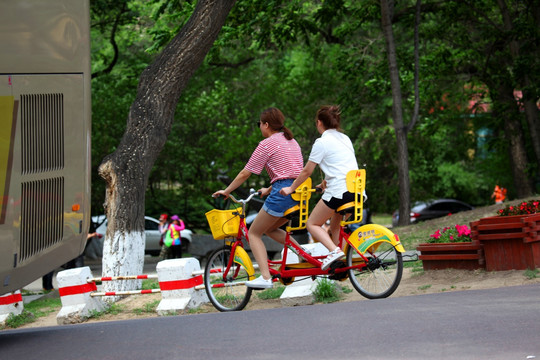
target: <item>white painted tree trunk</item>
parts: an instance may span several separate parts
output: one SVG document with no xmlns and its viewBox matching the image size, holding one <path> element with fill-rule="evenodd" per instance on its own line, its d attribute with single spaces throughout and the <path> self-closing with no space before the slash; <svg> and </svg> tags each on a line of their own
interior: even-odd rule
<svg viewBox="0 0 540 360">
<path fill-rule="evenodd" d="M 118 276 L 139 275 L 143 274 L 145 239 L 145 231 L 135 231 L 129 233 L 115 232 L 111 234 L 107 233 L 104 242 L 102 264 L 102 276 Z M 121 281 L 111 281 L 103 282 L 103 287 L 104 291 L 120 291 L 140 289 L 141 285 L 141 280 L 123 280 Z"/>
<path fill-rule="evenodd" d="M 106 198 L 104 206 L 108 222 L 103 254 L 103 274 L 109 276 L 138 275 L 142 273 L 144 262 L 144 216 L 145 194 L 149 176 L 155 161 L 164 145 L 171 130 L 177 103 L 189 80 L 202 63 L 215 40 L 236 0 L 198 0 L 196 7 L 189 20 L 155 60 L 141 74 L 136 98 L 130 109 L 125 132 L 116 150 L 104 158 L 98 170 L 100 175 L 106 182 Z M 138 285 L 135 280 L 107 282 L 103 286 L 106 291 L 134 290 Z"/>
</svg>

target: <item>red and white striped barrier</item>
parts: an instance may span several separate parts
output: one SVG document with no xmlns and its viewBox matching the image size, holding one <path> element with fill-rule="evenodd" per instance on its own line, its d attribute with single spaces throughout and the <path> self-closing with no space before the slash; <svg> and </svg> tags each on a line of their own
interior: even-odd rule
<svg viewBox="0 0 540 360">
<path fill-rule="evenodd" d="M 156 268 L 160 287 L 162 295 L 162 299 L 156 310 L 159 315 L 167 315 L 173 313 L 181 312 L 188 308 L 195 308 L 204 303 L 209 302 L 205 291 L 196 291 L 196 287 L 203 284 L 203 276 L 201 272 L 199 260 L 192 258 L 182 258 L 178 259 L 165 260 L 158 263 Z"/>
<path fill-rule="evenodd" d="M 84 321 L 89 317 L 92 311 L 104 311 L 108 306 L 102 299 L 92 297 L 91 294 L 97 290 L 95 282 L 87 282 L 93 277 L 89 267 L 82 267 L 62 271 L 57 274 L 57 279 L 62 305 L 61 311 L 57 314 L 57 322 L 59 325 L 77 323 Z"/>
<path fill-rule="evenodd" d="M 18 291 L 8 293 L 4 295 L 0 296 L 0 325 L 4 326 L 7 320 L 11 314 L 17 315 L 21 314 L 24 308 L 23 303 L 23 299 L 20 290 L 16 290 Z"/>
<path fill-rule="evenodd" d="M 88 318 L 91 310 L 101 311 L 107 308 L 108 304 L 99 298 L 106 296 L 118 296 L 162 293 L 162 299 L 156 310 L 159 315 L 166 315 L 183 311 L 187 308 L 195 308 L 209 301 L 204 291 L 198 291 L 203 283 L 203 272 L 200 268 L 200 262 L 194 258 L 183 258 L 162 261 L 157 264 L 157 275 L 142 275 L 107 277 L 93 278 L 89 267 L 66 270 L 58 273 L 57 278 L 62 304 L 62 308 L 57 316 L 57 324 L 65 324 L 81 322 Z M 125 291 L 117 291 L 101 292 L 97 291 L 96 282 L 127 280 L 142 280 L 145 279 L 158 279 L 160 288 L 156 289 Z"/>
</svg>

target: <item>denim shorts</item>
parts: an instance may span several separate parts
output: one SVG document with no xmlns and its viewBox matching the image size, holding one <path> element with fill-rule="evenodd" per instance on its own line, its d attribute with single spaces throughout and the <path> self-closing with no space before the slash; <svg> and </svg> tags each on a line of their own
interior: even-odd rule
<svg viewBox="0 0 540 360">
<path fill-rule="evenodd" d="M 295 179 L 276 180 L 272 185 L 272 189 L 270 194 L 267 198 L 264 203 L 263 208 L 268 214 L 277 217 L 283 217 L 285 212 L 292 207 L 298 204 L 298 202 L 292 199 L 291 195 L 287 196 L 284 196 L 279 193 L 280 190 L 285 187 L 291 186 Z"/>
</svg>

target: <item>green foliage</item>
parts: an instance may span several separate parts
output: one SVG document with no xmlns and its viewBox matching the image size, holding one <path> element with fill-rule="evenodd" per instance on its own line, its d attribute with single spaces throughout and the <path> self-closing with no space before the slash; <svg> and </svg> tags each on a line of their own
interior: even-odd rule
<svg viewBox="0 0 540 360">
<path fill-rule="evenodd" d="M 124 311 L 125 311 L 126 307 L 122 304 L 112 303 L 108 308 L 102 311 L 95 310 L 91 310 L 89 316 L 90 317 L 95 318 L 99 318 L 107 314 L 117 315 Z"/>
<path fill-rule="evenodd" d="M 539 270 L 537 269 L 527 269 L 524 274 L 528 279 L 533 279 L 538 277 Z"/>
<path fill-rule="evenodd" d="M 143 308 L 133 310 L 135 314 L 141 315 L 145 313 L 155 313 L 158 306 L 161 301 L 162 300 L 155 300 L 144 304 Z"/>
<path fill-rule="evenodd" d="M 258 292 L 257 295 L 261 300 L 276 299 L 280 298 L 284 291 L 285 291 L 285 287 L 283 286 L 276 286 L 276 287 L 262 291 Z"/>
<path fill-rule="evenodd" d="M 313 293 L 314 293 L 317 302 L 329 303 L 339 301 L 340 297 L 340 294 L 334 281 L 328 279 L 324 277 L 318 279 L 317 285 Z"/>
<path fill-rule="evenodd" d="M 145 208 L 146 214 L 155 216 L 161 212 L 178 213 L 191 229 L 208 230 L 203 213 L 218 205 L 209 195 L 224 186 L 242 169 L 261 136 L 255 125 L 261 111 L 275 105 L 285 113 L 287 126 L 293 131 L 306 159 L 318 134 L 312 121 L 317 108 L 324 103 L 336 103 L 342 106 L 342 127 L 354 143 L 359 165 L 367 170 L 368 205 L 372 211 L 390 213 L 398 207 L 398 185 L 395 131 L 392 118 L 392 101 L 384 39 L 381 34 L 379 3 L 370 1 L 238 0 L 205 62 L 196 72 L 178 103 L 176 118 L 165 146 L 155 164 L 148 183 Z M 420 36 L 420 119 L 408 134 L 409 162 L 412 201 L 443 197 L 456 198 L 475 205 L 488 204 L 494 183 L 508 187 L 510 196 L 515 193 L 503 118 L 489 114 L 472 114 L 468 109 L 470 96 L 480 94 L 482 100 L 492 104 L 492 89 L 485 75 L 498 67 L 509 70 L 496 76 L 511 76 L 516 88 L 526 88 L 531 97 L 538 99 L 539 87 L 538 26 L 522 3 L 512 9 L 515 28 L 511 35 L 500 31 L 500 12 L 494 2 L 485 0 L 472 6 L 455 1 L 428 3 L 423 8 Z M 197 2 L 176 0 L 122 1 L 114 2 L 92 1 L 92 68 L 97 77 L 92 80 L 93 123 L 92 136 L 92 213 L 103 213 L 104 185 L 96 170 L 103 158 L 114 150 L 123 134 L 128 113 L 136 92 L 140 73 L 187 22 Z M 411 121 L 413 105 L 413 43 L 414 2 L 397 2 L 395 6 L 394 33 L 396 38 L 405 121 Z M 507 45 L 510 35 L 522 45 L 519 56 L 512 64 Z M 242 188 L 259 187 L 268 183 L 264 173 L 260 176 L 252 176 Z M 104 73 L 114 58 L 114 47 L 110 40 L 116 25 L 115 38 L 119 56 L 114 68 Z M 537 171 L 534 160 L 529 162 L 530 175 Z M 521 86 L 527 74 L 532 78 L 528 87 Z M 317 184 L 321 177 L 317 172 L 313 181 Z M 529 158 L 535 159 L 528 142 Z M 486 54 L 486 49 L 498 49 L 492 54 Z"/>
<path fill-rule="evenodd" d="M 58 312 L 61 307 L 61 302 L 59 298 L 42 298 L 33 301 L 24 305 L 24 309 L 21 314 L 17 315 L 11 314 L 6 320 L 5 327 L 13 328 L 17 328 L 26 324 L 34 322 L 41 317 L 47 316 L 51 313 Z"/>
<path fill-rule="evenodd" d="M 159 283 L 159 281 L 155 279 L 145 279 L 147 280 L 143 280 L 142 283 L 141 290 L 147 290 L 158 289 L 160 288 Z"/>
</svg>

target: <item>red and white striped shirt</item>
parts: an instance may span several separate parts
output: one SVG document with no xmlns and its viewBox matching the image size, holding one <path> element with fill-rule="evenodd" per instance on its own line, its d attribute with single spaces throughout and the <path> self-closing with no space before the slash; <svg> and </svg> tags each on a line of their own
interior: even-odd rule
<svg viewBox="0 0 540 360">
<path fill-rule="evenodd" d="M 251 156 L 244 169 L 250 172 L 259 175 L 264 167 L 270 177 L 271 184 L 278 180 L 287 179 L 293 179 L 297 178 L 303 168 L 303 159 L 299 145 L 294 139 L 290 140 L 286 139 L 284 133 L 280 132 L 274 134 L 267 138 L 261 141 Z"/>
</svg>

